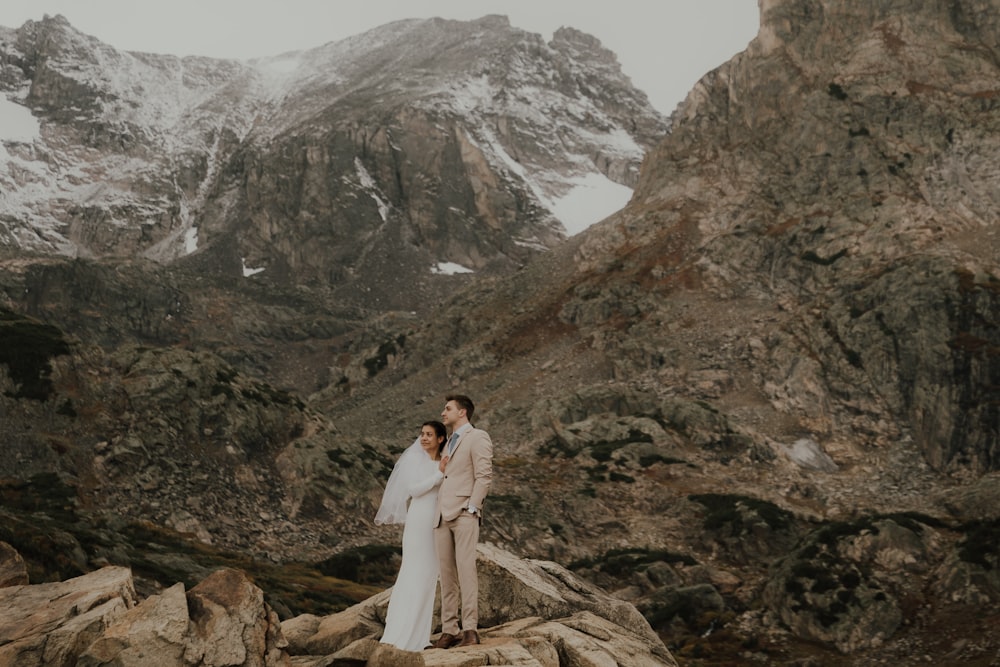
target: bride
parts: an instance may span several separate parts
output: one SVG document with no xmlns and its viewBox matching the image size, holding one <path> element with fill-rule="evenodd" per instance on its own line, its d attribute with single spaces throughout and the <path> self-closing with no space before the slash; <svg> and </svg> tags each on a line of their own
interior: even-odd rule
<svg viewBox="0 0 1000 667">
<path fill-rule="evenodd" d="M 441 452 L 447 433 L 444 425 L 436 420 L 423 423 L 419 438 L 400 456 L 387 482 L 380 507 L 374 520 L 377 525 L 403 523 L 402 560 L 395 584 L 392 589 L 383 635 L 380 641 L 404 650 L 419 651 L 428 646 L 432 627 L 433 608 L 439 569 L 433 536 L 433 522 L 438 489 L 443 478 Z"/>
</svg>

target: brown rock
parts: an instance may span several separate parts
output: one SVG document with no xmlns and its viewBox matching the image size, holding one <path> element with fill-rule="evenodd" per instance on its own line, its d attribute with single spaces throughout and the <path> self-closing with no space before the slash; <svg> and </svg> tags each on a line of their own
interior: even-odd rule
<svg viewBox="0 0 1000 667">
<path fill-rule="evenodd" d="M 187 596 L 191 625 L 191 640 L 184 657 L 190 661 L 200 661 L 205 665 L 241 665 L 245 667 L 275 667 L 289 663 L 283 649 L 288 645 L 281 634 L 278 616 L 264 603 L 263 594 L 240 570 L 222 569 L 215 572 L 190 591 Z"/>
<path fill-rule="evenodd" d="M 149 661 L 150 656 L 156 656 L 157 664 L 162 667 L 181 667 L 186 664 L 184 658 L 188 640 L 189 624 L 187 601 L 183 583 L 178 583 L 159 594 L 148 598 L 124 614 L 121 618 L 104 630 L 101 636 L 82 653 L 77 664 L 81 667 L 97 667 L 111 663 L 122 667 L 131 666 L 137 667 Z"/>
<path fill-rule="evenodd" d="M 0 588 L 12 586 L 20 586 L 27 585 L 29 581 L 26 564 L 21 556 L 15 549 L 5 542 L 0 542 Z"/>
</svg>

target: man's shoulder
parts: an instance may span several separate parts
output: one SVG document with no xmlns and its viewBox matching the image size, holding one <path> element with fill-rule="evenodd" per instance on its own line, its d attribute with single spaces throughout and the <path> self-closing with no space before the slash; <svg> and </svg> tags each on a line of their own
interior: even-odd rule
<svg viewBox="0 0 1000 667">
<path fill-rule="evenodd" d="M 488 432 L 482 429 L 475 428 L 469 432 L 470 440 L 478 442 L 486 442 L 492 444 L 491 437 Z"/>
</svg>

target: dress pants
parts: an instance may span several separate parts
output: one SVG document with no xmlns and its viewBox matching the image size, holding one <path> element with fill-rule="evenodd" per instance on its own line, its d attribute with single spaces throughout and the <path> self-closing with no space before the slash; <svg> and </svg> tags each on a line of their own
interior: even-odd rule
<svg viewBox="0 0 1000 667">
<path fill-rule="evenodd" d="M 442 519 L 440 525 L 434 529 L 435 543 L 440 564 L 441 594 L 441 612 L 442 632 L 455 635 L 459 634 L 459 602 L 461 602 L 461 631 L 478 630 L 478 580 L 476 564 L 476 551 L 480 530 L 479 517 L 463 511 L 456 519 L 449 521 Z"/>
</svg>

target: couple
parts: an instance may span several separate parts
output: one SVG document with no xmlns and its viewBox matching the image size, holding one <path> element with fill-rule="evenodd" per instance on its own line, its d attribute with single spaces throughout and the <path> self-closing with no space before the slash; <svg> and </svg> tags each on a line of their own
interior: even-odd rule
<svg viewBox="0 0 1000 667">
<path fill-rule="evenodd" d="M 440 422 L 430 420 L 422 425 L 420 436 L 399 458 L 387 483 L 375 524 L 403 523 L 402 562 L 391 596 L 382 641 L 405 650 L 417 651 L 428 648 L 437 580 L 440 573 L 442 634 L 431 646 L 438 649 L 478 644 L 478 581 L 476 567 L 476 548 L 479 537 L 482 505 L 491 485 L 493 447 L 489 434 L 471 425 L 474 403 L 465 395 L 448 395 Z M 461 634 L 459 628 L 459 609 L 461 605 Z M 451 437 L 446 441 L 447 429 L 451 429 Z"/>
</svg>

